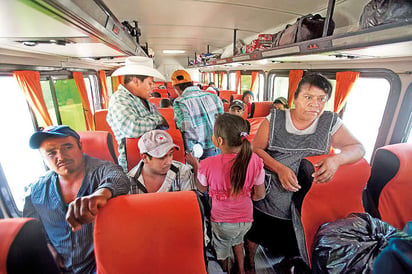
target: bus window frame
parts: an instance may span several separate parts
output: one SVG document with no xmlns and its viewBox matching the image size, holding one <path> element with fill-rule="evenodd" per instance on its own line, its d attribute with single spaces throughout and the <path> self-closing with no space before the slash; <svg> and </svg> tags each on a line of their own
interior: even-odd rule
<svg viewBox="0 0 412 274">
<path fill-rule="evenodd" d="M 402 99 L 401 105 L 399 111 L 395 124 L 392 137 L 389 144 L 403 143 L 407 142 L 410 134 L 412 134 L 412 83 L 409 84 Z"/>
<path fill-rule="evenodd" d="M 252 72 L 258 72 L 258 76 L 259 78 L 262 74 L 263 76 L 263 81 L 264 83 L 262 93 L 263 91 L 263 98 L 265 98 L 266 86 L 266 84 L 267 78 L 264 70 L 260 69 L 247 70 L 241 69 L 237 69 L 235 70 L 231 70 L 227 71 L 228 82 L 227 83 L 228 89 L 231 85 L 230 80 L 230 76 L 231 74 L 235 74 L 238 70 L 239 71 L 241 72 L 241 76 L 244 75 L 252 75 Z M 258 94 L 257 94 L 253 97 L 257 98 L 257 97 L 260 92 L 260 88 L 258 86 Z M 241 77 L 240 80 L 240 86 L 242 85 L 241 81 Z M 241 90 L 239 94 L 243 94 Z M 238 91 L 236 90 L 235 90 L 236 92 Z"/>
<path fill-rule="evenodd" d="M 11 192 L 8 182 L 3 170 L 1 163 L 0 164 L 0 219 L 5 218 L 10 218 L 12 217 L 14 218 L 21 217 L 23 212 L 18 209 L 14 199 L 14 197 Z"/>
</svg>

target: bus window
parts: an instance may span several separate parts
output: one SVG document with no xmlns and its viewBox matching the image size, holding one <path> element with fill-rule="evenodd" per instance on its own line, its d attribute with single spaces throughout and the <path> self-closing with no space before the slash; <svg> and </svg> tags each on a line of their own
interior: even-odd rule
<svg viewBox="0 0 412 274">
<path fill-rule="evenodd" d="M 269 100 L 272 101 L 279 97 L 283 97 L 287 99 L 288 97 L 288 93 L 289 77 L 279 76 L 274 75 L 273 79 L 274 81 L 272 85 L 273 86 L 273 90 L 270 92 L 269 93 Z"/>
<path fill-rule="evenodd" d="M 29 148 L 29 139 L 34 131 L 34 128 L 29 108 L 23 93 L 14 77 L 0 77 L 0 84 L 2 88 L 0 91 L 0 125 L 2 129 L 2 134 L 0 134 L 0 161 L 17 207 L 20 211 L 23 209 L 24 201 L 25 189 L 27 185 L 36 181 L 38 177 L 45 173 L 45 169 L 39 151 Z"/>
<path fill-rule="evenodd" d="M 61 117 L 62 124 L 69 126 L 75 130 L 80 131 L 86 131 L 86 126 L 81 99 L 77 88 L 74 79 L 64 79 L 62 80 L 54 80 L 55 89 Z"/>
<path fill-rule="evenodd" d="M 248 91 L 251 90 L 251 82 L 252 76 L 250 75 L 241 75 L 240 86 L 241 84 L 241 93 L 243 94 L 244 91 Z"/>
<path fill-rule="evenodd" d="M 108 95 L 110 99 L 110 97 L 113 93 L 113 90 L 111 78 L 110 76 L 106 76 L 106 83 L 108 91 Z"/>
<path fill-rule="evenodd" d="M 50 80 L 42 80 L 40 81 L 43 97 L 49 114 L 53 124 L 58 124 L 58 118 L 55 109 L 55 107 L 52 92 L 50 85 Z M 35 110 L 35 114 L 37 123 L 39 127 L 46 127 L 46 126 L 43 121 L 43 120 L 40 116 Z"/>
<path fill-rule="evenodd" d="M 363 145 L 366 151 L 364 158 L 368 161 L 371 159 L 378 134 L 390 90 L 390 84 L 386 79 L 378 78 L 366 78 L 359 77 L 355 83 L 350 94 L 349 94 L 344 111 L 343 118 L 344 124 L 349 130 Z"/>
</svg>

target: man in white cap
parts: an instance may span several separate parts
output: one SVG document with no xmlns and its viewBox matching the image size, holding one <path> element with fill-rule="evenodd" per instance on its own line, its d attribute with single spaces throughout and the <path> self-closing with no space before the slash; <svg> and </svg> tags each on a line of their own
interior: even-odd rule
<svg viewBox="0 0 412 274">
<path fill-rule="evenodd" d="M 167 123 L 161 115 L 154 104 L 148 102 L 154 87 L 154 78 L 165 80 L 163 75 L 154 68 L 152 59 L 140 56 L 133 56 L 126 59 L 125 66 L 121 67 L 113 72 L 112 76 L 124 76 L 124 84 L 119 86 L 117 91 L 110 97 L 107 119 L 108 123 L 112 129 L 118 144 L 119 155 L 118 160 L 125 172 L 127 172 L 127 164 L 124 143 L 121 141 L 125 138 L 137 138 L 143 135 L 144 133 L 156 128 L 162 128 L 164 129 L 168 127 Z"/>
<path fill-rule="evenodd" d="M 175 149 L 181 149 L 173 143 L 173 139 L 166 131 L 160 130 L 152 130 L 143 135 L 138 142 L 138 145 L 142 160 L 127 174 L 131 180 L 130 194 L 134 194 L 160 192 L 167 192 L 191 190 L 195 189 L 194 180 L 194 176 L 191 167 L 177 161 L 173 160 L 173 153 Z"/>
</svg>

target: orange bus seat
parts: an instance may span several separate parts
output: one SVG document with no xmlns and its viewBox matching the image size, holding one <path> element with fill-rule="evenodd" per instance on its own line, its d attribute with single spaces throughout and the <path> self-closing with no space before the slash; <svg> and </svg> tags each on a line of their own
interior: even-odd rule
<svg viewBox="0 0 412 274">
<path fill-rule="evenodd" d="M 165 119 L 169 125 L 169 128 L 177 129 L 176 124 L 174 118 L 174 112 L 173 108 L 158 108 L 158 109 L 161 114 Z"/>
<path fill-rule="evenodd" d="M 166 87 L 169 91 L 169 89 L 173 89 L 172 82 L 170 81 L 168 82 L 166 82 Z"/>
<path fill-rule="evenodd" d="M 0 273 L 51 273 L 60 273 L 60 272 L 47 246 L 46 238 L 44 234 L 42 225 L 39 220 L 31 218 L 9 218 L 9 219 L 0 219 Z"/>
<path fill-rule="evenodd" d="M 157 108 L 159 107 L 159 103 L 162 98 L 155 97 L 151 97 L 147 100 L 151 103 L 154 104 Z"/>
<path fill-rule="evenodd" d="M 203 232 L 203 222 L 202 212 L 195 192 L 191 191 L 152 193 L 119 196 L 109 200 L 106 206 L 101 209 L 96 217 L 94 229 L 94 243 L 97 269 L 99 274 L 121 273 L 125 274 L 140 273 L 202 273 L 206 274 L 206 269 L 204 257 Z"/>
<path fill-rule="evenodd" d="M 376 152 L 373 161 L 371 175 L 364 193 L 364 203 L 366 211 L 374 217 L 379 218 L 384 221 L 399 229 L 403 229 L 407 222 L 412 220 L 412 204 L 411 200 L 412 194 L 412 144 L 404 143 L 388 145 L 379 148 Z"/>
<path fill-rule="evenodd" d="M 101 109 L 103 110 L 99 110 L 95 111 L 94 117 L 95 121 L 95 130 L 98 131 L 109 131 L 112 136 L 114 149 L 117 157 L 119 156 L 118 148 L 118 144 L 115 138 L 115 136 L 111 128 L 107 122 L 106 118 L 108 110 L 106 109 Z"/>
<path fill-rule="evenodd" d="M 169 98 L 169 95 L 167 90 L 165 89 L 153 89 L 152 93 L 153 92 L 158 92 L 161 96 L 161 98 Z"/>
<path fill-rule="evenodd" d="M 165 83 L 166 82 L 159 81 L 155 81 L 154 85 L 155 89 L 158 89 L 160 85 L 161 86 L 165 86 L 166 88 Z"/>
<path fill-rule="evenodd" d="M 351 213 L 365 213 L 362 203 L 362 192 L 366 184 L 370 174 L 371 167 L 364 158 L 354 163 L 340 166 L 336 172 L 331 182 L 320 184 L 313 183 L 303 199 L 301 210 L 301 220 L 303 227 L 306 246 L 299 249 L 306 250 L 309 264 L 310 264 L 315 236 L 320 226 L 327 222 L 332 222 L 346 217 Z M 306 157 L 303 161 L 308 160 L 311 164 L 312 171 L 308 172 L 307 176 L 311 176 L 315 169 L 313 165 L 322 159 L 330 155 Z"/>
<path fill-rule="evenodd" d="M 263 101 L 259 102 L 252 102 L 251 107 L 251 117 L 266 117 L 268 114 L 269 116 L 270 111 L 272 108 L 272 103 L 274 102 L 268 101 Z"/>
<path fill-rule="evenodd" d="M 127 165 L 129 171 L 138 164 L 141 159 L 140 152 L 138 146 L 138 140 L 141 138 L 125 138 L 125 145 Z M 180 149 L 174 151 L 173 155 L 173 159 L 182 163 L 185 163 L 185 152 L 184 141 L 181 133 L 179 129 L 175 129 L 169 128 L 171 129 L 166 130 L 171 136 L 173 140 L 174 144 L 178 145 Z"/>
<path fill-rule="evenodd" d="M 246 138 L 250 141 L 248 142 L 252 142 L 255 135 L 257 131 L 260 126 L 260 125 L 265 118 L 266 117 L 255 117 L 257 118 L 252 118 L 246 119 L 249 121 L 250 125 L 250 129 L 249 136 Z M 245 112 L 247 116 L 247 111 L 245 111 Z"/>
<path fill-rule="evenodd" d="M 219 96 L 221 99 L 225 99 L 228 100 L 229 103 L 231 100 L 231 96 L 236 93 L 234 92 L 236 91 L 226 90 L 223 90 L 219 91 Z"/>
<path fill-rule="evenodd" d="M 178 97 L 178 95 L 176 91 L 172 88 L 171 89 L 167 89 L 167 91 L 169 95 L 170 99 L 174 99 Z"/>
<path fill-rule="evenodd" d="M 89 156 L 104 160 L 110 161 L 118 165 L 118 162 L 113 143 L 113 138 L 110 132 L 106 131 L 79 131 L 80 139 L 82 146 L 83 152 Z"/>
<path fill-rule="evenodd" d="M 224 112 L 228 112 L 229 111 L 229 107 L 230 103 L 224 103 L 223 102 Z"/>
</svg>

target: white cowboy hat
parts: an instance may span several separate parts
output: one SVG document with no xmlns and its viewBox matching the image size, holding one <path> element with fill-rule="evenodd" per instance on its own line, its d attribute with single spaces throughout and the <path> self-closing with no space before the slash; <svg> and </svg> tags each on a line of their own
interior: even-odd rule
<svg viewBox="0 0 412 274">
<path fill-rule="evenodd" d="M 125 66 L 119 68 L 114 71 L 111 76 L 132 75 L 137 75 L 150 76 L 156 78 L 163 79 L 161 80 L 165 81 L 165 77 L 157 70 L 153 68 L 153 61 L 151 58 L 140 56 L 133 56 L 127 58 L 125 64 Z"/>
</svg>

